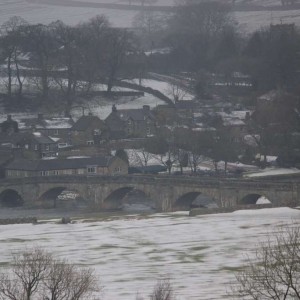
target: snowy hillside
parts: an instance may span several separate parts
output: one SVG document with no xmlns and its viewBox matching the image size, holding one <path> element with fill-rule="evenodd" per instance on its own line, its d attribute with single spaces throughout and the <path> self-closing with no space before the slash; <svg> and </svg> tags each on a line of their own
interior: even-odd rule
<svg viewBox="0 0 300 300">
<path fill-rule="evenodd" d="M 132 26 L 132 21 L 137 12 L 133 10 L 110 9 L 97 7 L 87 6 L 87 4 L 109 3 L 112 4 L 128 4 L 128 0 L 99 0 L 77 1 L 73 0 L 63 1 L 37 0 L 2 0 L 0 3 L 0 24 L 6 21 L 11 17 L 16 15 L 22 17 L 32 23 L 43 23 L 47 24 L 51 22 L 59 19 L 70 25 L 74 25 L 87 20 L 93 16 L 102 14 L 107 15 L 114 26 L 121 27 L 128 27 Z M 293 22 L 300 26 L 300 10 L 274 11 L 270 10 L 262 11 L 235 12 L 236 21 L 241 25 L 241 30 L 248 32 L 270 24 Z M 280 5 L 280 0 L 249 0 L 247 4 L 266 6 Z M 173 5 L 173 0 L 157 0 L 155 6 L 164 6 Z M 237 3 L 245 3 L 245 0 L 237 0 Z"/>
</svg>

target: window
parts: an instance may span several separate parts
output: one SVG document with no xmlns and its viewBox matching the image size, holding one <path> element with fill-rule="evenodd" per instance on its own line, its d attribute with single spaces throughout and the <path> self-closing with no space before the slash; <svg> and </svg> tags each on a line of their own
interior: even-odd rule
<svg viewBox="0 0 300 300">
<path fill-rule="evenodd" d="M 92 140 L 88 141 L 87 140 L 87 145 L 94 145 L 94 141 Z"/>
<path fill-rule="evenodd" d="M 50 147 L 48 144 L 46 145 L 45 146 L 45 150 L 49 151 Z"/>
<path fill-rule="evenodd" d="M 34 150 L 37 151 L 38 149 L 38 145 L 36 143 L 34 146 Z"/>
<path fill-rule="evenodd" d="M 54 136 L 55 135 L 59 135 L 59 131 L 57 129 L 53 131 Z"/>
<path fill-rule="evenodd" d="M 49 172 L 47 171 L 41 171 L 40 174 L 42 176 L 48 176 L 49 174 Z"/>
<path fill-rule="evenodd" d="M 93 134 L 96 135 L 101 135 L 101 130 L 99 129 L 94 129 Z"/>
<path fill-rule="evenodd" d="M 90 174 L 96 174 L 97 169 L 96 166 L 87 166 L 87 173 Z"/>
<path fill-rule="evenodd" d="M 150 135 L 151 133 L 151 128 L 149 127 L 147 127 L 147 135 Z"/>
<path fill-rule="evenodd" d="M 121 167 L 118 167 L 114 168 L 114 173 L 120 173 L 121 171 Z"/>
</svg>

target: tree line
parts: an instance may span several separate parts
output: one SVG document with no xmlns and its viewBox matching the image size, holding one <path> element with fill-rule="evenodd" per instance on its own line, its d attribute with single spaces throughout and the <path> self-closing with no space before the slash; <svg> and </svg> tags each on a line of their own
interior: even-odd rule
<svg viewBox="0 0 300 300">
<path fill-rule="evenodd" d="M 298 79 L 300 36 L 297 28 L 291 24 L 272 25 L 248 35 L 242 34 L 232 14 L 232 6 L 217 2 L 184 0 L 180 2 L 173 13 L 168 14 L 151 11 L 142 11 L 137 14 L 133 22 L 134 30 L 115 28 L 111 26 L 107 18 L 103 16 L 97 16 L 76 26 L 69 26 L 58 20 L 48 25 L 28 23 L 20 17 L 13 17 L 1 26 L 0 47 L 0 56 L 7 81 L 7 94 L 10 98 L 14 92 L 12 86 L 13 77 L 16 78 L 18 88 L 16 92 L 18 97 L 22 97 L 24 77 L 29 76 L 36 79 L 36 86 L 40 89 L 43 99 L 47 99 L 53 80 L 71 105 L 72 97 L 77 90 L 84 89 L 89 90 L 94 82 L 107 83 L 107 92 L 111 91 L 117 79 L 124 77 L 143 77 L 147 71 L 158 71 L 162 73 L 187 73 L 194 79 L 190 83 L 200 98 L 206 95 L 211 79 L 211 74 L 222 74 L 229 82 L 237 72 L 250 75 L 255 89 L 264 90 L 280 87 L 288 89 L 296 89 Z M 155 48 L 168 48 L 166 53 L 156 53 Z M 26 62 L 22 60 L 22 54 L 29 54 Z M 148 50 L 152 55 L 144 55 Z"/>
<path fill-rule="evenodd" d="M 126 58 L 136 51 L 133 41 L 133 36 L 128 30 L 112 27 L 105 16 L 96 16 L 88 21 L 73 27 L 57 21 L 48 25 L 28 23 L 20 17 L 13 17 L 1 26 L 0 51 L 5 74 L 7 78 L 7 93 L 10 98 L 13 94 L 12 81 L 16 76 L 18 85 L 17 94 L 18 98 L 22 96 L 24 80 L 26 76 L 35 79 L 36 86 L 41 92 L 43 101 L 48 98 L 50 89 L 53 82 L 60 87 L 61 91 L 67 99 L 69 107 L 76 91 L 82 89 L 89 90 L 94 82 L 102 82 L 107 84 L 107 92 L 111 91 L 113 87 Z M 25 61 L 23 58 L 24 53 L 28 55 Z"/>
</svg>

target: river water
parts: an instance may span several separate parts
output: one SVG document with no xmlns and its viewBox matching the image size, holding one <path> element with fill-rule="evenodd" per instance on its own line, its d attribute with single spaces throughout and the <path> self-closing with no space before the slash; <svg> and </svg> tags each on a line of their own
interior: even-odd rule
<svg viewBox="0 0 300 300">
<path fill-rule="evenodd" d="M 102 297 L 106 300 L 135 300 L 137 293 L 147 298 L 158 278 L 169 277 L 177 295 L 177 300 L 206 299 L 224 299 L 229 288 L 229 284 L 234 278 L 234 271 L 243 265 L 246 253 L 252 253 L 259 241 L 263 240 L 266 233 L 292 222 L 300 223 L 300 211 L 287 208 L 276 208 L 248 211 L 238 211 L 233 213 L 190 217 L 184 212 L 168 214 L 155 214 L 145 217 L 136 216 L 120 218 L 116 220 L 105 220 L 94 222 L 79 221 L 73 224 L 62 225 L 49 221 L 42 224 L 34 225 L 29 224 L 0 226 L 0 241 L 1 245 L 0 260 L 0 265 L 5 266 L 10 260 L 11 251 L 23 249 L 27 246 L 41 246 L 62 258 L 66 258 L 76 264 L 94 267 L 99 275 L 103 290 Z"/>
</svg>

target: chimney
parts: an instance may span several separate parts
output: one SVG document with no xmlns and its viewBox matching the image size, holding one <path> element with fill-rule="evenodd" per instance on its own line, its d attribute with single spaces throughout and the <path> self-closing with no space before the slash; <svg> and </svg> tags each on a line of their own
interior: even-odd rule
<svg viewBox="0 0 300 300">
<path fill-rule="evenodd" d="M 245 119 L 247 121 L 251 120 L 250 119 L 250 112 L 246 112 Z"/>
<path fill-rule="evenodd" d="M 39 113 L 38 116 L 38 120 L 41 121 L 43 120 L 43 116 L 44 117 L 42 113 Z"/>
<path fill-rule="evenodd" d="M 90 111 L 88 115 L 89 116 L 93 116 L 93 115 Z"/>
<path fill-rule="evenodd" d="M 10 115 L 7 115 L 7 121 L 12 121 L 12 115 L 8 114 Z"/>
<path fill-rule="evenodd" d="M 116 112 L 117 110 L 116 105 L 114 103 L 112 106 L 112 112 Z"/>
<path fill-rule="evenodd" d="M 32 133 L 36 132 L 36 127 L 33 123 L 30 127 L 31 127 L 31 131 Z"/>
<path fill-rule="evenodd" d="M 143 105 L 143 110 L 146 111 L 150 111 L 150 106 L 148 105 Z"/>
</svg>

